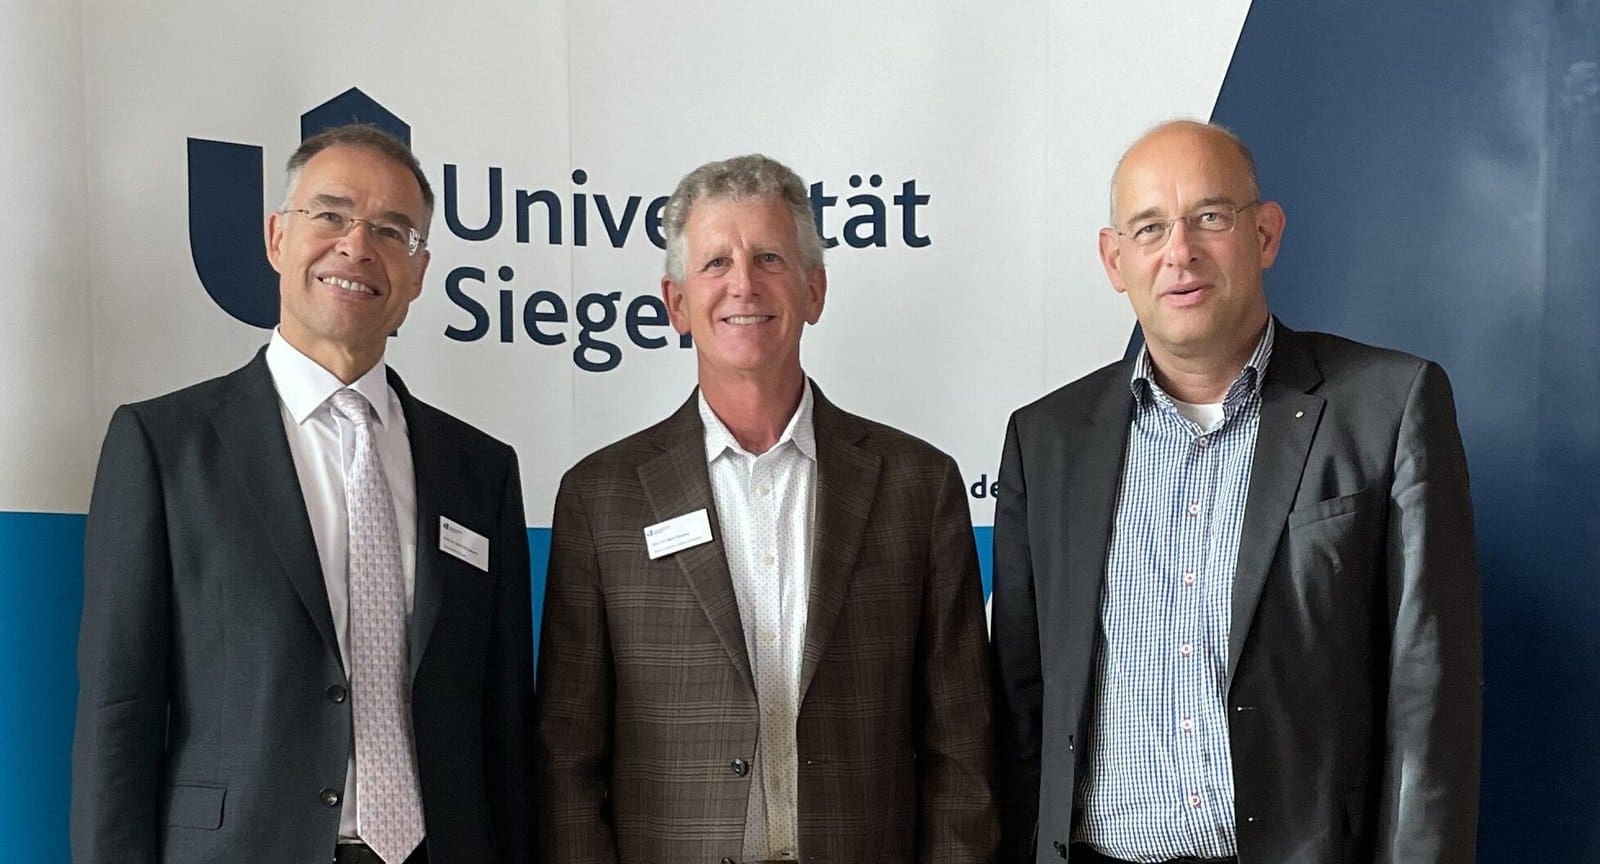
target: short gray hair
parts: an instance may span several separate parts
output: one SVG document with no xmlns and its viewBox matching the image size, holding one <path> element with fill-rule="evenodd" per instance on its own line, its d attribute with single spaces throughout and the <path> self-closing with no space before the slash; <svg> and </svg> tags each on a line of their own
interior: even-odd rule
<svg viewBox="0 0 1600 864">
<path fill-rule="evenodd" d="M 304 140 L 290 157 L 286 165 L 286 181 L 283 207 L 287 208 L 290 204 L 305 164 L 318 153 L 335 146 L 355 147 L 372 151 L 408 170 L 417 181 L 430 222 L 434 206 L 434 193 L 417 159 L 406 143 L 377 127 L 369 124 L 348 124 L 330 128 Z"/>
<path fill-rule="evenodd" d="M 662 222 L 666 243 L 666 276 L 675 282 L 682 283 L 685 277 L 685 240 L 683 233 L 694 205 L 704 199 L 739 201 L 762 198 L 781 200 L 788 206 L 794 221 L 802 265 L 809 270 L 823 265 L 823 245 L 815 223 L 807 185 L 795 172 L 782 164 L 762 154 L 752 154 L 704 164 L 693 170 L 681 180 L 665 205 Z"/>
</svg>

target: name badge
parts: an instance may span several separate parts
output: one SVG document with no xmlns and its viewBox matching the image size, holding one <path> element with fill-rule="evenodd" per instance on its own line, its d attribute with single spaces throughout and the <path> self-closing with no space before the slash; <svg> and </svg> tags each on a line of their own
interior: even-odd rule
<svg viewBox="0 0 1600 864">
<path fill-rule="evenodd" d="M 712 537 L 707 510 L 702 509 L 649 526 L 644 529 L 648 557 L 652 560 L 711 541 Z"/>
<path fill-rule="evenodd" d="M 445 517 L 440 516 L 440 550 L 472 565 L 484 572 L 489 572 L 489 539 Z"/>
</svg>

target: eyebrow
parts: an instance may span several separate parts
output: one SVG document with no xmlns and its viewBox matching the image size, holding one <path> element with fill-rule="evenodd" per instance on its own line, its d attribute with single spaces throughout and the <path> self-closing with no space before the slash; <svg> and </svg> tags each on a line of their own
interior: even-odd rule
<svg viewBox="0 0 1600 864">
<path fill-rule="evenodd" d="M 312 198 L 310 203 L 318 207 L 349 210 L 354 208 L 354 201 L 348 197 L 324 193 L 319 193 Z M 401 224 L 408 228 L 416 228 L 410 217 L 398 211 L 390 210 L 378 215 L 380 221 Z"/>
<path fill-rule="evenodd" d="M 1234 206 L 1234 202 L 1230 195 L 1213 195 L 1202 199 L 1191 206 L 1191 212 L 1209 207 L 1220 205 Z M 1139 211 L 1127 219 L 1127 223 L 1134 223 L 1164 215 L 1161 208 L 1152 206 Z"/>
</svg>

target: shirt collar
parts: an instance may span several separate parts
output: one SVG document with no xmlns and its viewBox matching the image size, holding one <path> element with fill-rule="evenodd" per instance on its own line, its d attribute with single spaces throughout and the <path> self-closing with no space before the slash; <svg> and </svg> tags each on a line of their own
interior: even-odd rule
<svg viewBox="0 0 1600 864">
<path fill-rule="evenodd" d="M 303 425 L 337 391 L 346 387 L 337 377 L 285 340 L 275 327 L 266 352 L 266 361 L 277 392 L 297 425 Z M 381 426 L 389 427 L 397 407 L 391 400 L 386 375 L 386 364 L 381 360 L 348 387 L 366 397 L 373 406 Z"/>
<path fill-rule="evenodd" d="M 1276 320 L 1269 317 L 1268 323 L 1250 356 L 1223 398 L 1224 404 L 1231 403 L 1240 397 L 1259 393 L 1274 344 Z M 1154 380 L 1153 367 L 1147 345 L 1141 345 L 1135 361 L 1129 385 L 1137 401 L 1157 394 L 1170 400 Z"/>
<path fill-rule="evenodd" d="M 816 449 L 813 419 L 814 400 L 810 383 L 808 378 L 804 384 L 800 403 L 773 448 L 775 450 L 786 442 L 792 442 L 809 459 L 816 461 Z M 740 454 L 753 455 L 744 450 L 733 435 L 711 409 L 702 392 L 697 392 L 698 408 L 704 429 L 706 459 L 709 464 L 729 450 Z"/>
</svg>

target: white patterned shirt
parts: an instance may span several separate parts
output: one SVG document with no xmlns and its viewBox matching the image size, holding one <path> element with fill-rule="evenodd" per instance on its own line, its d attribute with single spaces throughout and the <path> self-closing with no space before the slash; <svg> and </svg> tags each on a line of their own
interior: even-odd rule
<svg viewBox="0 0 1600 864">
<path fill-rule="evenodd" d="M 798 760 L 796 734 L 800 677 L 808 609 L 809 567 L 814 521 L 816 450 L 812 419 L 813 394 L 808 380 L 798 407 L 776 444 L 760 456 L 745 451 L 700 395 L 699 400 L 710 480 L 729 569 L 737 600 L 760 711 L 759 739 L 752 768 L 743 856 L 749 860 L 798 859 L 797 792 Z"/>
<path fill-rule="evenodd" d="M 1270 322 L 1251 356 L 1224 396 L 1220 423 L 1204 429 L 1185 412 L 1156 383 L 1147 349 L 1140 350 L 1130 383 L 1135 400 L 1102 593 L 1087 767 L 1078 785 L 1074 841 L 1089 843 L 1108 856 L 1132 862 L 1159 862 L 1182 857 L 1227 858 L 1237 854 L 1233 780 L 1226 712 L 1226 677 L 1234 575 L 1260 416 L 1260 388 L 1272 350 L 1274 324 Z"/>
</svg>

